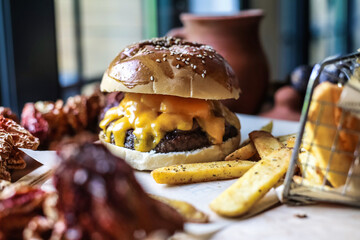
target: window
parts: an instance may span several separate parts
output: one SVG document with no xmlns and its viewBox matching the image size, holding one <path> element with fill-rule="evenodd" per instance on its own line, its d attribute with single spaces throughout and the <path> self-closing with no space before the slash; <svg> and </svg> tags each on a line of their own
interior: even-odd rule
<svg viewBox="0 0 360 240">
<path fill-rule="evenodd" d="M 342 54 L 354 51 L 360 47 L 360 0 L 275 0 L 271 1 L 259 0 L 105 0 L 56 0 L 50 1 L 0 0 L 0 75 L 1 105 L 9 106 L 18 112 L 26 101 L 53 100 L 79 93 L 84 84 L 92 83 L 100 80 L 104 70 L 119 51 L 128 44 L 142 39 L 165 35 L 172 28 L 182 26 L 178 15 L 184 12 L 199 14 L 232 14 L 240 9 L 257 8 L 264 9 L 266 14 L 261 25 L 261 39 L 271 67 L 271 78 L 273 82 L 283 83 L 290 72 L 299 64 L 313 64 L 331 55 Z"/>
</svg>

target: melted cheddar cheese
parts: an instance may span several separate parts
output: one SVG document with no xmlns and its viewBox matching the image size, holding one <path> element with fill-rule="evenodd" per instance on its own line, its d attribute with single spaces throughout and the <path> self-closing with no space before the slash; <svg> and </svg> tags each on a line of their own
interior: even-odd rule
<svg viewBox="0 0 360 240">
<path fill-rule="evenodd" d="M 154 149 L 167 132 L 175 131 L 176 129 L 186 131 L 191 130 L 193 126 L 193 119 L 196 119 L 203 131 L 206 132 L 212 144 L 221 144 L 225 129 L 225 121 L 224 117 L 218 117 L 214 115 L 214 102 L 205 100 L 162 95 L 155 95 L 131 93 L 126 93 L 124 98 L 118 106 L 112 108 L 107 111 L 104 118 L 100 123 L 100 127 L 103 131 L 106 143 L 114 141 L 115 145 L 123 147 L 124 145 L 127 130 L 133 129 L 134 139 L 134 149 L 138 151 L 146 152 Z"/>
</svg>

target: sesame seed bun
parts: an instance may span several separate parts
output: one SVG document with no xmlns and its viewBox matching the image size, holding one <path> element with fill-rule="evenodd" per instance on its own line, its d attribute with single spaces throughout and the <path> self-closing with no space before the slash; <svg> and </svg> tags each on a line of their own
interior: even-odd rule
<svg viewBox="0 0 360 240">
<path fill-rule="evenodd" d="M 238 99 L 240 90 L 233 70 L 223 57 L 216 52 L 213 48 L 207 45 L 200 44 L 184 41 L 171 37 L 164 37 L 140 42 L 129 46 L 119 53 L 117 57 L 113 60 L 103 76 L 101 84 L 101 91 L 108 92 L 118 92 L 116 91 L 152 94 L 160 94 L 203 99 Z"/>
</svg>

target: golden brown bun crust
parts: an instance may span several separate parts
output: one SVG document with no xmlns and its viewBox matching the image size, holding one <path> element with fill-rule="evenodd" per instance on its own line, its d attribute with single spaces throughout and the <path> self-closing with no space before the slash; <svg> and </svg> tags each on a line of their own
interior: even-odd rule
<svg viewBox="0 0 360 240">
<path fill-rule="evenodd" d="M 103 76 L 101 86 L 101 90 L 105 92 L 114 92 L 118 91 L 151 94 L 160 94 L 205 99 L 223 99 L 238 98 L 240 90 L 233 70 L 223 57 L 217 53 L 214 49 L 209 46 L 185 41 L 171 37 L 163 37 L 137 43 L 129 46 L 119 53 L 117 57 L 113 60 Z"/>
<path fill-rule="evenodd" d="M 122 147 L 117 146 L 113 144 L 105 142 L 103 139 L 103 134 L 100 133 L 99 137 L 101 141 L 114 155 L 119 157 L 123 159 L 130 165 L 135 169 L 140 170 L 153 170 L 157 168 L 169 166 L 177 164 L 193 163 L 208 162 L 224 160 L 225 156 L 229 154 L 238 148 L 240 140 L 240 133 L 235 137 L 231 138 L 219 145 L 214 145 L 207 147 L 191 151 L 177 152 L 166 153 L 146 152 L 142 152 L 129 149 Z"/>
</svg>

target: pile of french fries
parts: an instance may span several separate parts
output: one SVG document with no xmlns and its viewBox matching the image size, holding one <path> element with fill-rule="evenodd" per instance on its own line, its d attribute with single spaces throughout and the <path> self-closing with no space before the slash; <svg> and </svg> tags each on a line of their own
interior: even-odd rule
<svg viewBox="0 0 360 240">
<path fill-rule="evenodd" d="M 210 203 L 210 208 L 217 213 L 223 216 L 232 217 L 240 216 L 248 212 L 256 202 L 258 202 L 270 189 L 276 185 L 286 172 L 291 158 L 292 150 L 287 147 L 269 133 L 264 131 L 255 131 L 249 134 L 251 141 L 258 153 L 261 159 L 241 177 L 237 181 Z"/>
<path fill-rule="evenodd" d="M 152 171 L 151 174 L 156 182 L 160 184 L 184 184 L 238 178 L 238 180 L 211 202 L 210 207 L 213 211 L 222 216 L 231 217 L 241 216 L 245 214 L 272 188 L 281 182 L 288 168 L 295 140 L 295 134 L 278 137 L 274 137 L 271 133 L 272 129 L 272 121 L 259 131 L 254 131 L 249 134 L 249 140 L 244 141 L 240 148 L 226 157 L 224 161 L 203 163 L 185 164 L 161 168 Z M 315 175 L 309 167 L 307 175 Z"/>
</svg>

